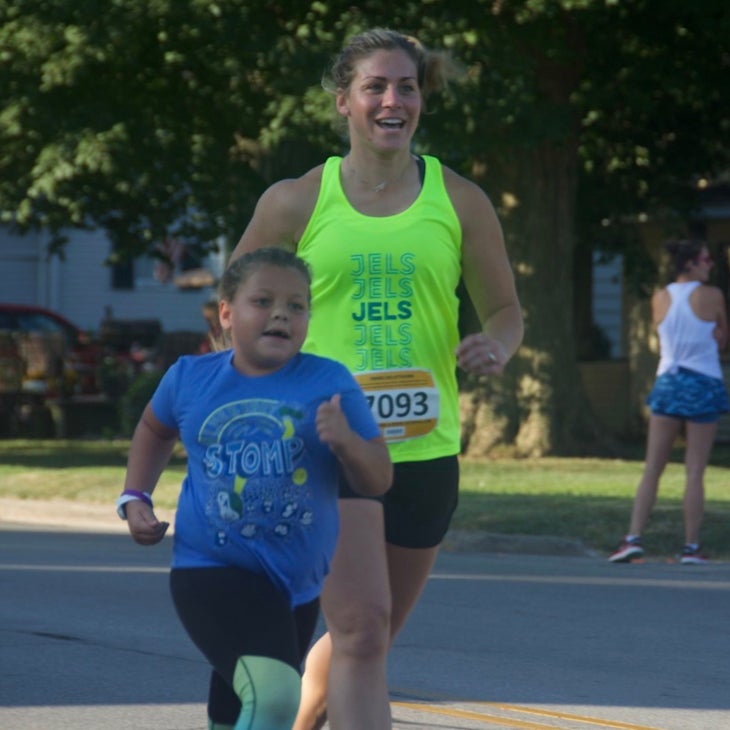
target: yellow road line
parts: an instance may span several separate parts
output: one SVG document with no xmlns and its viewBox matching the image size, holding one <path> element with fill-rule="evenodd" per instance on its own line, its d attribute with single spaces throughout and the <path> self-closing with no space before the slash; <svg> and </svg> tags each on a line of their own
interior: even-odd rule
<svg viewBox="0 0 730 730">
<path fill-rule="evenodd" d="M 620 730 L 661 730 L 657 728 L 641 725 L 575 715 L 568 713 L 551 711 L 542 709 L 515 705 L 510 705 L 499 703 L 478 703 L 489 706 L 522 713 L 538 715 L 560 719 L 566 719 L 578 723 L 598 725 L 600 727 L 613 728 Z"/>
<path fill-rule="evenodd" d="M 441 707 L 436 708 L 432 706 L 412 703 L 394 702 L 390 704 L 407 709 L 450 717 L 477 720 L 481 722 L 494 724 L 527 730 L 557 730 L 553 726 L 489 715 L 482 713 L 471 712 Z"/>
<path fill-rule="evenodd" d="M 493 715 L 484 713 L 453 709 L 448 707 L 398 701 L 390 704 L 406 709 L 452 717 L 475 720 L 486 723 L 518 728 L 525 730 L 556 730 L 555 726 Z M 659 730 L 658 728 L 595 718 L 514 705 L 509 705 L 497 703 L 480 703 L 476 704 L 512 712 L 546 717 L 619 730 Z"/>
</svg>

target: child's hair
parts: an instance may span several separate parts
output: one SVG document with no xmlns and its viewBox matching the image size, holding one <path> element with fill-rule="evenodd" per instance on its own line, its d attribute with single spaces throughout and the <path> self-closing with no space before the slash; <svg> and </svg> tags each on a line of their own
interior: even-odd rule
<svg viewBox="0 0 730 730">
<path fill-rule="evenodd" d="M 218 297 L 229 302 L 233 300 L 240 286 L 254 273 L 261 268 L 268 265 L 277 266 L 281 268 L 293 268 L 301 274 L 309 286 L 311 286 L 311 272 L 307 263 L 290 251 L 279 247 L 269 247 L 256 249 L 237 258 L 229 263 L 220 280 L 218 287 Z M 222 330 L 221 332 L 211 336 L 211 346 L 214 351 L 220 351 L 231 347 L 230 331 Z"/>
<path fill-rule="evenodd" d="M 230 302 L 234 299 L 237 291 L 242 284 L 254 273 L 265 266 L 277 266 L 281 268 L 293 268 L 301 274 L 309 286 L 311 286 L 311 272 L 306 262 L 295 254 L 283 248 L 277 247 L 270 247 L 256 249 L 237 258 L 230 263 L 224 272 L 219 283 L 218 292 L 220 298 Z"/>
<path fill-rule="evenodd" d="M 673 240 L 664 244 L 664 248 L 671 258 L 671 268 L 670 275 L 672 281 L 677 278 L 680 274 L 686 272 L 688 264 L 697 260 L 706 244 L 704 240 L 696 238 Z"/>
<path fill-rule="evenodd" d="M 363 32 L 350 38 L 347 44 L 335 59 L 328 74 L 323 79 L 322 85 L 327 90 L 334 93 L 348 91 L 355 73 L 357 62 L 380 50 L 403 50 L 415 64 L 417 69 L 417 79 L 424 107 L 427 99 L 432 93 L 442 91 L 448 86 L 448 82 L 463 75 L 463 68 L 445 51 L 432 51 L 427 49 L 415 38 L 390 29 L 374 28 Z"/>
<path fill-rule="evenodd" d="M 217 318 L 218 308 L 218 302 L 214 298 L 203 303 L 201 307 L 202 311 L 204 315 L 211 314 L 215 314 Z"/>
<path fill-rule="evenodd" d="M 202 314 L 208 326 L 208 329 L 205 336 L 205 341 L 200 346 L 200 352 L 213 351 L 217 351 L 224 348 L 221 341 L 222 333 L 219 317 L 219 304 L 216 299 L 212 299 L 203 303 L 201 307 Z"/>
</svg>

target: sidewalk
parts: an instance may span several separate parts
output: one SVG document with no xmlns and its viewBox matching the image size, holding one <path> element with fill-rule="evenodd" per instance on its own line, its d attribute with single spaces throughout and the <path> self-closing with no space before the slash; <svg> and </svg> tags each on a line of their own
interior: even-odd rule
<svg viewBox="0 0 730 730">
<path fill-rule="evenodd" d="M 113 501 L 106 505 L 60 500 L 44 500 L 9 498 L 0 497 L 0 523 L 79 529 L 88 531 L 127 532 L 126 524 L 117 516 Z M 448 552 L 496 553 L 566 556 L 595 556 L 594 552 L 585 547 L 581 541 L 548 536 L 514 535 L 450 530 L 444 540 L 443 549 Z M 174 520 L 174 510 L 155 509 L 159 519 L 171 524 L 168 534 L 173 534 Z"/>
<path fill-rule="evenodd" d="M 28 525 L 69 528 L 94 531 L 127 532 L 126 524 L 117 516 L 113 500 L 107 505 L 75 502 L 66 500 L 44 500 L 9 498 L 0 497 L 0 522 Z M 170 521 L 172 530 L 174 510 L 155 510 L 159 519 Z"/>
</svg>

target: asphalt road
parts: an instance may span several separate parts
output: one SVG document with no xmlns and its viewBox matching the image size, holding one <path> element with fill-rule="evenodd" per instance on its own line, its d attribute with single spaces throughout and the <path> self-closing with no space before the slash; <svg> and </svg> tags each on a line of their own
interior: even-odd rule
<svg viewBox="0 0 730 730">
<path fill-rule="evenodd" d="M 395 729 L 441 729 L 502 730 L 508 728 L 582 730 L 719 730 L 730 728 L 730 564 L 688 566 L 649 562 L 639 565 L 611 565 L 599 558 L 534 556 L 443 552 L 422 599 L 391 652 L 389 673 Z M 166 589 L 170 539 L 155 548 L 136 547 L 124 533 L 34 526 L 0 522 L 0 727 L 4 730 L 89 730 L 204 730 L 208 668 L 178 624 Z"/>
</svg>

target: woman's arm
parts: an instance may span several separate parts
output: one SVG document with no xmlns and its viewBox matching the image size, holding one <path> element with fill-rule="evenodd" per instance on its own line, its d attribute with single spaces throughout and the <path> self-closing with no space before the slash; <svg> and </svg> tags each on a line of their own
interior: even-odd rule
<svg viewBox="0 0 730 730">
<path fill-rule="evenodd" d="M 457 351 L 459 365 L 468 371 L 478 374 L 502 372 L 506 364 L 520 346 L 523 336 L 523 317 L 516 290 L 513 272 L 506 252 L 501 226 L 491 202 L 479 187 L 445 168 L 444 172 L 447 187 L 462 226 L 462 275 L 472 302 L 482 325 L 482 333 L 465 336 Z"/>
<path fill-rule="evenodd" d="M 280 246 L 295 252 L 298 243 L 310 218 L 318 197 L 322 166 L 318 166 L 300 178 L 283 180 L 274 184 L 263 193 L 257 204 L 252 217 L 241 238 L 231 254 L 231 260 L 258 248 Z"/>
<path fill-rule="evenodd" d="M 724 351 L 728 343 L 728 329 L 727 308 L 725 298 L 721 290 L 716 287 L 712 287 L 711 292 L 714 302 L 716 327 L 714 334 L 720 351 Z"/>
<path fill-rule="evenodd" d="M 662 288 L 654 293 L 651 300 L 652 314 L 652 320 L 655 330 L 663 320 L 667 313 L 671 304 L 671 298 L 667 288 Z"/>
</svg>

